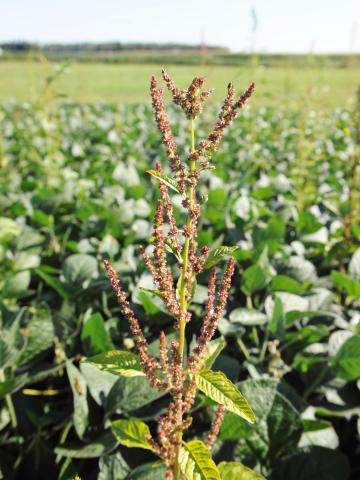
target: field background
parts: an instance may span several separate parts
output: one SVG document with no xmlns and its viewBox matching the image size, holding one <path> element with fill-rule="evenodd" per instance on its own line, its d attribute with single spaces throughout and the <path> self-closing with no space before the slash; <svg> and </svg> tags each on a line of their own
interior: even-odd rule
<svg viewBox="0 0 360 480">
<path fill-rule="evenodd" d="M 257 89 L 251 105 L 257 107 L 272 105 L 296 107 L 305 102 L 312 108 L 329 110 L 338 107 L 349 107 L 355 96 L 356 87 L 360 82 L 360 68 L 351 66 L 343 68 L 324 66 L 298 68 L 290 61 L 288 66 L 263 67 L 257 62 L 253 65 L 195 65 L 164 65 L 181 86 L 185 86 L 188 79 L 200 74 L 206 76 L 208 85 L 216 89 L 212 101 L 219 102 L 223 99 L 225 87 L 229 80 L 233 80 L 239 89 L 244 89 L 252 79 L 257 82 Z M 152 73 L 160 73 L 161 65 L 157 63 L 149 64 L 111 63 L 89 63 L 72 61 L 57 81 L 56 92 L 63 97 L 84 102 L 93 102 L 97 101 L 126 103 L 149 102 L 149 80 Z M 42 95 L 47 77 L 53 73 L 55 63 L 45 61 L 23 60 L 19 61 L 10 60 L 0 62 L 0 100 L 14 98 L 18 100 L 35 101 Z"/>
</svg>

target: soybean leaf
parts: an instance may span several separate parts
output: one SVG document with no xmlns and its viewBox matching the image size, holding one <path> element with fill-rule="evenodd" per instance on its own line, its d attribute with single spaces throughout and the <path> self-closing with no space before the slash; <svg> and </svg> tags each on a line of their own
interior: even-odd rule
<svg viewBox="0 0 360 480">
<path fill-rule="evenodd" d="M 112 422 L 112 431 L 116 438 L 119 443 L 126 446 L 130 448 L 141 448 L 153 451 L 153 448 L 146 438 L 146 437 L 150 436 L 150 432 L 149 428 L 145 423 L 140 420 L 136 418 L 131 418 L 127 420 L 121 419 Z"/>
<path fill-rule="evenodd" d="M 97 439 L 89 441 L 85 444 L 81 442 L 73 442 L 60 446 L 55 449 L 55 453 L 62 456 L 73 458 L 96 458 L 100 457 L 109 453 L 116 448 L 117 442 L 114 436 L 110 430 L 108 430 L 100 435 Z"/>
<path fill-rule="evenodd" d="M 218 263 L 225 257 L 234 253 L 240 249 L 236 246 L 221 246 L 211 250 L 210 251 L 206 259 L 204 266 L 205 269 L 208 269 L 214 266 Z"/>
<path fill-rule="evenodd" d="M 110 338 L 108 333 L 105 327 L 104 321 L 100 313 L 95 313 L 86 319 L 82 328 L 81 337 L 86 355 L 95 355 L 112 349 L 113 345 Z"/>
<path fill-rule="evenodd" d="M 125 480 L 164 480 L 166 472 L 166 468 L 165 465 L 159 462 L 149 464 L 149 463 L 140 466 L 134 469 Z"/>
<path fill-rule="evenodd" d="M 292 279 L 292 278 L 285 275 L 277 275 L 272 279 L 270 287 L 271 287 L 272 291 L 281 291 L 295 294 L 302 295 L 306 292 L 306 288 L 300 283 L 296 280 Z"/>
<path fill-rule="evenodd" d="M 173 190 L 178 193 L 180 193 L 179 190 L 177 182 L 173 178 L 159 172 L 155 170 L 147 170 L 147 174 L 148 173 L 155 178 Z"/>
<path fill-rule="evenodd" d="M 346 458 L 340 451 L 317 446 L 313 446 L 306 451 L 301 451 L 288 458 L 273 470 L 272 477 L 273 480 L 307 480 L 311 479 L 322 480 L 348 480 L 350 471 L 348 462 Z"/>
<path fill-rule="evenodd" d="M 198 479 L 205 480 L 221 480 L 220 474 L 212 458 L 208 447 L 200 440 L 193 440 L 184 444 L 180 452 L 180 467 L 183 474 L 188 480 L 194 480 Z"/>
<path fill-rule="evenodd" d="M 331 277 L 335 285 L 337 285 L 340 289 L 345 290 L 346 294 L 351 297 L 356 298 L 354 299 L 360 298 L 360 282 L 349 276 L 336 271 L 331 271 Z"/>
<path fill-rule="evenodd" d="M 74 407 L 73 416 L 75 429 L 79 437 L 83 438 L 89 424 L 89 408 L 87 398 L 87 386 L 86 382 L 84 378 L 78 369 L 69 361 L 67 364 L 67 372 L 73 395 L 73 403 Z"/>
<path fill-rule="evenodd" d="M 209 398 L 222 405 L 228 410 L 242 417 L 251 423 L 255 423 L 255 416 L 247 401 L 235 385 L 221 372 L 214 372 L 210 370 L 201 370 L 195 377 L 197 387 Z"/>
<path fill-rule="evenodd" d="M 99 469 L 98 480 L 125 480 L 129 474 L 130 468 L 125 461 L 119 452 L 115 453 L 117 454 L 102 456 L 99 461 Z"/>
<path fill-rule="evenodd" d="M 71 296 L 71 291 L 69 287 L 57 278 L 48 274 L 40 267 L 34 270 L 37 275 L 48 285 L 52 288 L 65 300 L 70 298 Z"/>
<path fill-rule="evenodd" d="M 281 298 L 275 297 L 274 307 L 271 320 L 268 326 L 269 331 L 277 338 L 283 338 L 285 331 L 285 318 Z"/>
<path fill-rule="evenodd" d="M 355 252 L 350 260 L 348 269 L 349 273 L 355 280 L 360 281 L 360 248 L 358 248 Z"/>
<path fill-rule="evenodd" d="M 220 473 L 222 480 L 266 480 L 262 475 L 258 474 L 251 469 L 238 462 L 222 462 L 218 465 L 218 469 Z"/>
<path fill-rule="evenodd" d="M 139 358 L 136 354 L 129 352 L 116 350 L 112 350 L 83 360 L 81 361 L 94 365 L 103 371 L 109 372 L 121 376 L 128 377 L 143 376 L 145 375 L 141 366 Z"/>
<path fill-rule="evenodd" d="M 336 377 L 346 380 L 351 381 L 360 378 L 360 335 L 354 335 L 346 341 L 342 346 L 335 357 L 331 362 L 335 370 Z"/>
<path fill-rule="evenodd" d="M 263 313 L 257 310 L 245 308 L 237 308 L 232 311 L 228 319 L 233 323 L 238 323 L 245 326 L 258 326 L 266 324 L 268 320 L 267 316 Z"/>
<path fill-rule="evenodd" d="M 80 287 L 85 286 L 89 284 L 91 279 L 97 277 L 98 273 L 98 267 L 96 258 L 90 255 L 82 253 L 71 255 L 65 260 L 63 267 L 63 271 L 64 277 L 67 283 L 68 284 L 75 287 Z"/>
</svg>

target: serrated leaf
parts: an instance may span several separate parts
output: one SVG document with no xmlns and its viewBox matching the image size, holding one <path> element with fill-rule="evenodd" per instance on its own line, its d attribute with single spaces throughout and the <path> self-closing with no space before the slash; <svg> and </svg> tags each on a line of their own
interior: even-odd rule
<svg viewBox="0 0 360 480">
<path fill-rule="evenodd" d="M 109 372 L 121 376 L 128 377 L 143 376 L 145 375 L 142 369 L 138 356 L 130 352 L 113 350 L 82 360 L 83 362 L 92 364 L 98 367 L 100 370 Z"/>
<path fill-rule="evenodd" d="M 187 480 L 221 480 L 220 474 L 212 458 L 208 447 L 200 440 L 193 440 L 188 442 L 181 448 L 179 462 L 180 460 L 180 467 L 183 474 Z"/>
<path fill-rule="evenodd" d="M 221 246 L 211 250 L 210 251 L 207 257 L 204 265 L 204 269 L 208 269 L 214 266 L 218 263 L 225 257 L 234 253 L 238 250 L 239 250 L 239 247 L 235 246 Z"/>
<path fill-rule="evenodd" d="M 210 369 L 213 364 L 223 349 L 226 345 L 225 337 L 220 337 L 210 342 L 203 361 L 203 366 L 202 364 L 203 369 Z"/>
<path fill-rule="evenodd" d="M 171 177 L 167 176 L 169 175 L 162 174 L 155 170 L 147 170 L 147 174 L 148 173 L 155 178 L 160 181 L 173 190 L 178 193 L 180 193 L 179 190 L 177 182 Z"/>
<path fill-rule="evenodd" d="M 266 480 L 262 475 L 258 474 L 251 469 L 238 462 L 222 462 L 218 465 L 218 469 L 220 473 L 222 480 Z"/>
<path fill-rule="evenodd" d="M 153 447 L 151 445 L 147 440 L 146 437 L 151 435 L 149 428 L 145 423 L 140 420 L 136 418 L 132 418 L 128 420 L 120 419 L 112 422 L 112 431 L 114 435 L 120 444 L 124 445 L 130 448 L 141 448 L 153 451 Z"/>
<path fill-rule="evenodd" d="M 255 423 L 255 416 L 247 401 L 235 385 L 228 379 L 224 373 L 220 372 L 214 372 L 210 370 L 203 370 L 195 375 L 196 385 L 207 397 L 222 405 L 228 410 L 242 417 L 250 423 Z"/>
</svg>

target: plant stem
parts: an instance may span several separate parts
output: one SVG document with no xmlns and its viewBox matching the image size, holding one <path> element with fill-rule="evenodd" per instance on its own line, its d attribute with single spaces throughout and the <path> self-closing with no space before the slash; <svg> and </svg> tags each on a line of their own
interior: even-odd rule
<svg viewBox="0 0 360 480">
<path fill-rule="evenodd" d="M 14 406 L 12 399 L 11 394 L 7 394 L 5 397 L 5 400 L 8 408 L 11 421 L 12 428 L 15 429 L 17 428 L 17 418 Z M 5 376 L 3 370 L 0 370 L 0 381 L 5 381 Z"/>
<path fill-rule="evenodd" d="M 184 247 L 182 261 L 181 281 L 180 286 L 180 308 L 182 312 L 186 312 L 188 307 L 187 300 L 187 281 L 188 257 L 189 253 L 190 239 L 186 236 Z M 182 364 L 184 360 L 185 338 L 186 319 L 184 315 L 180 322 L 179 329 L 179 350 L 181 362 Z M 178 440 L 179 438 L 179 445 L 177 448 L 175 465 L 174 466 L 174 480 L 180 480 L 180 472 L 179 457 L 182 439 L 182 432 L 180 429 Z M 194 119 L 190 119 L 191 152 L 194 152 L 195 148 L 195 136 Z M 194 187 L 190 187 L 188 192 L 189 198 L 189 212 L 193 209 L 194 198 L 195 196 Z M 188 228 L 192 226 L 192 217 L 189 213 L 186 224 Z M 195 170 L 195 161 L 191 160 L 190 163 L 190 171 Z"/>
<path fill-rule="evenodd" d="M 306 401 L 315 389 L 320 385 L 326 374 L 327 374 L 330 369 L 331 365 L 327 363 L 320 372 L 318 376 L 316 377 L 314 381 L 305 391 L 302 397 Z"/>
</svg>

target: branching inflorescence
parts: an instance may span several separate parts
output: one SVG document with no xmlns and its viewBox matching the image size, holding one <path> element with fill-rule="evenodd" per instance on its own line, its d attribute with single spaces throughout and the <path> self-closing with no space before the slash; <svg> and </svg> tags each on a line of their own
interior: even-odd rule
<svg viewBox="0 0 360 480">
<path fill-rule="evenodd" d="M 147 341 L 121 287 L 115 271 L 106 260 L 105 267 L 124 316 L 129 322 L 131 331 L 135 338 L 141 366 L 151 385 L 168 393 L 172 397 L 166 413 L 158 419 L 158 438 L 147 437 L 153 450 L 167 466 L 167 479 L 180 479 L 180 450 L 183 443 L 183 433 L 191 425 L 191 416 L 186 416 L 193 405 L 197 388 L 196 376 L 202 369 L 209 344 L 216 331 L 219 320 L 226 305 L 234 269 L 234 258 L 229 259 L 218 292 L 216 288 L 216 268 L 211 269 L 208 278 L 208 298 L 200 331 L 194 347 L 188 357 L 184 360 L 185 334 L 186 324 L 192 319 L 188 308 L 197 276 L 203 271 L 210 249 L 206 247 L 198 248 L 197 240 L 197 227 L 201 209 L 197 199 L 196 192 L 201 172 L 210 167 L 209 160 L 218 148 L 224 132 L 254 92 L 253 82 L 246 91 L 236 99 L 233 83 L 228 84 L 228 91 L 217 120 L 207 138 L 195 145 L 195 119 L 202 110 L 204 102 L 213 91 L 203 89 L 205 81 L 204 77 L 195 77 L 187 89 L 180 90 L 163 69 L 162 76 L 175 104 L 181 107 L 190 123 L 191 148 L 185 162 L 179 156 L 164 103 L 163 88 L 159 87 L 156 77 L 152 76 L 150 89 L 155 117 L 169 161 L 171 177 L 165 175 L 160 163 L 156 163 L 154 173 L 159 182 L 160 193 L 156 208 L 153 226 L 153 259 L 142 246 L 141 252 L 160 295 L 178 331 L 178 339 L 167 346 L 165 332 L 160 333 L 160 355 L 158 359 L 149 353 Z M 182 204 L 186 212 L 186 219 L 180 227 L 175 217 L 168 187 L 169 183 L 182 195 Z M 224 414 L 224 406 L 220 405 L 205 443 L 211 448 L 219 431 Z M 168 259 L 170 252 L 174 255 L 178 268 L 179 276 L 176 283 Z"/>
</svg>

